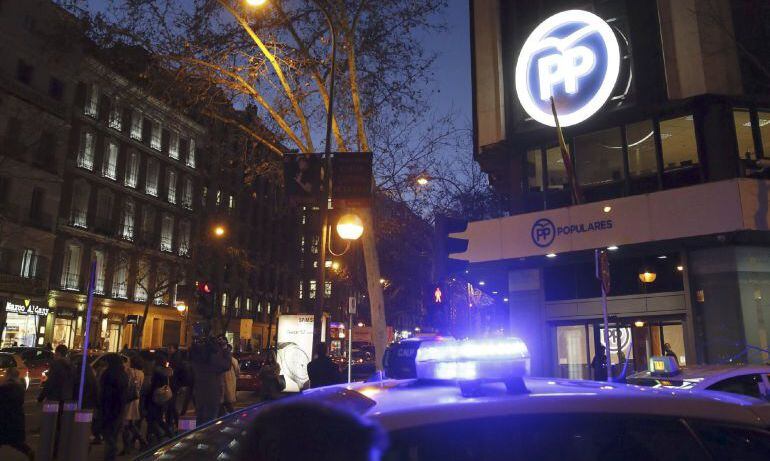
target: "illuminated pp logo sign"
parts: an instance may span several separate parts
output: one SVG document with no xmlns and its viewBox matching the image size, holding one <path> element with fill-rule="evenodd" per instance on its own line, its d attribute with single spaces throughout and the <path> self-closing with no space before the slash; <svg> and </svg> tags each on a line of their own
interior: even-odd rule
<svg viewBox="0 0 770 461">
<path fill-rule="evenodd" d="M 531 230 L 531 237 L 534 244 L 540 247 L 546 247 L 552 244 L 556 235 L 556 228 L 552 221 L 543 217 L 535 222 Z"/>
<path fill-rule="evenodd" d="M 521 50 L 515 71 L 516 89 L 521 105 L 531 117 L 541 123 L 551 126 L 555 126 L 549 98 L 554 98 L 561 126 L 570 126 L 584 121 L 600 109 L 610 96 L 617 80 L 620 66 L 620 52 L 618 42 L 610 26 L 595 14 L 579 10 L 569 10 L 557 14 L 544 21 L 529 36 Z"/>
</svg>

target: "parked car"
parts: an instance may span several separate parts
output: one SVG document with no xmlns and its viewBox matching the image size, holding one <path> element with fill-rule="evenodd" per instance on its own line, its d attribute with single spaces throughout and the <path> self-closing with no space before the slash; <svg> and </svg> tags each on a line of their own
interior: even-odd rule
<svg viewBox="0 0 770 461">
<path fill-rule="evenodd" d="M 41 383 L 43 374 L 48 368 L 50 363 L 54 357 L 54 353 L 42 347 L 9 347 L 0 349 L 0 352 L 7 352 L 17 354 L 22 358 L 28 370 L 31 384 L 37 384 Z"/>
<path fill-rule="evenodd" d="M 30 382 L 29 371 L 24 361 L 20 355 L 6 352 L 0 352 L 0 383 L 5 382 L 8 377 L 10 369 L 14 368 L 18 370 L 19 376 L 25 383 L 25 390 L 29 388 Z"/>
</svg>

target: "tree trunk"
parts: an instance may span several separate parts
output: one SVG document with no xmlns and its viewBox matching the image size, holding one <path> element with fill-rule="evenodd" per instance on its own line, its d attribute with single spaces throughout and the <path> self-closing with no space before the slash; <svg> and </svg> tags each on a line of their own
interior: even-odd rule
<svg viewBox="0 0 770 461">
<path fill-rule="evenodd" d="M 373 334 L 373 338 L 375 349 L 375 357 L 377 370 L 382 370 L 382 361 L 388 338 L 384 307 L 384 297 L 382 289 L 380 270 L 375 237 L 373 216 L 371 208 L 363 208 L 356 211 L 364 223 L 364 231 L 362 238 L 363 253 L 366 270 L 367 282 Z"/>
<path fill-rule="evenodd" d="M 143 315 L 137 325 L 137 334 L 133 336 L 134 347 L 141 349 L 142 347 L 142 343 L 143 335 L 151 302 L 148 294 L 148 301 L 145 303 Z"/>
</svg>

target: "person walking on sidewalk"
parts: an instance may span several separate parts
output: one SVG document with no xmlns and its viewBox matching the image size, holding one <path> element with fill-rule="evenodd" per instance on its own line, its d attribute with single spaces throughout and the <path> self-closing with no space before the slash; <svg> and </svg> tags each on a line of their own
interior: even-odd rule
<svg viewBox="0 0 770 461">
<path fill-rule="evenodd" d="M 100 416 L 100 432 L 105 442 L 104 461 L 112 461 L 116 459 L 117 451 L 117 442 L 122 426 L 125 408 L 128 399 L 129 383 L 122 359 L 118 354 L 110 353 L 103 358 L 108 365 L 100 377 L 100 396 L 99 400 Z"/>
<path fill-rule="evenodd" d="M 237 359 L 231 356 L 230 360 L 231 360 L 230 368 L 222 375 L 224 392 L 223 395 L 223 400 L 222 404 L 223 414 L 228 414 L 234 412 L 234 405 L 237 399 L 237 378 L 239 374 L 239 363 Z M 233 352 L 231 347 L 228 343 L 227 348 L 228 352 Z"/>
<path fill-rule="evenodd" d="M 147 449 L 147 443 L 141 434 L 140 429 L 141 424 L 140 401 L 144 378 L 141 359 L 138 355 L 131 355 L 124 363 L 128 378 L 128 401 L 126 405 L 124 424 L 122 432 L 123 444 L 123 448 L 120 454 L 122 456 L 130 453 L 138 440 L 141 450 Z"/>
<path fill-rule="evenodd" d="M 217 417 L 223 397 L 223 384 L 221 375 L 231 368 L 231 355 L 226 349 L 226 340 L 222 337 L 218 338 L 210 337 L 197 338 L 191 349 L 190 358 L 194 374 L 194 394 L 196 410 L 196 425 L 199 426 Z"/>
<path fill-rule="evenodd" d="M 9 368 L 7 380 L 0 384 L 0 446 L 7 445 L 21 452 L 30 460 L 34 460 L 34 452 L 26 442 L 25 414 L 23 409 L 25 388 L 19 377 L 19 371 L 15 368 Z"/>
<path fill-rule="evenodd" d="M 150 377 L 145 377 L 145 380 L 150 379 L 150 385 L 143 399 L 147 426 L 147 434 L 146 438 L 148 443 L 157 443 L 165 438 L 170 438 L 174 435 L 164 419 L 166 408 L 172 398 L 172 393 L 170 385 L 170 380 L 173 373 L 172 369 L 167 366 L 167 357 L 165 353 L 161 351 L 156 351 L 154 355 L 154 360 L 155 366 Z"/>
</svg>

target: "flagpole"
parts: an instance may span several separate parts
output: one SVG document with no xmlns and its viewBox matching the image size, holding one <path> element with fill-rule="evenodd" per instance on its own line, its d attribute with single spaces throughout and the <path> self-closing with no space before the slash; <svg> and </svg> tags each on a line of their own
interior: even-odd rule
<svg viewBox="0 0 770 461">
<path fill-rule="evenodd" d="M 553 96 L 551 96 L 550 100 L 552 112 L 553 114 L 562 158 L 568 178 L 570 182 L 572 199 L 574 205 L 578 205 L 582 203 L 582 194 L 575 174 L 571 154 L 567 148 L 558 118 L 555 102 Z"/>
</svg>

